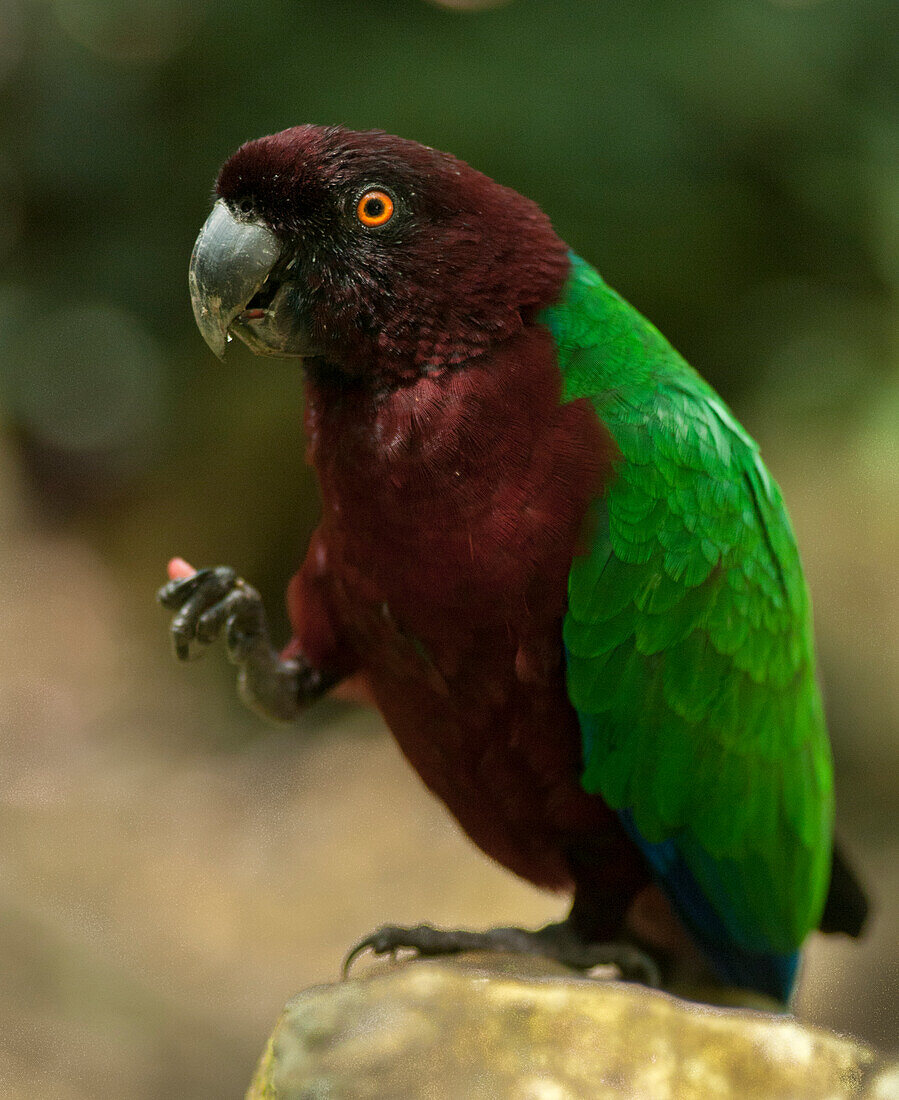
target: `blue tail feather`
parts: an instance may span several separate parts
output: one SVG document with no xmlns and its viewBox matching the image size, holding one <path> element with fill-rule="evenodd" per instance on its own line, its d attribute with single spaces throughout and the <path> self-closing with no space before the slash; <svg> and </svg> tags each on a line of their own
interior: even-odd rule
<svg viewBox="0 0 899 1100">
<path fill-rule="evenodd" d="M 796 979 L 800 958 L 799 950 L 786 954 L 747 950 L 738 944 L 719 914 L 703 893 L 672 838 L 654 844 L 645 840 L 637 829 L 630 811 L 622 810 L 617 813 L 627 833 L 640 849 L 650 866 L 659 884 L 721 978 L 731 984 L 763 993 L 785 1003 L 789 1000 Z"/>
</svg>

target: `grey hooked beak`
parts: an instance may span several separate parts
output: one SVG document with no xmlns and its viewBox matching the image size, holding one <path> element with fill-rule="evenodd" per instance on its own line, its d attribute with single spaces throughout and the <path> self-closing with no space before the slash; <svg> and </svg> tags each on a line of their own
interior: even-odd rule
<svg viewBox="0 0 899 1100">
<path fill-rule="evenodd" d="M 189 269 L 189 283 L 193 312 L 203 338 L 217 357 L 223 358 L 228 339 L 228 329 L 264 283 L 281 255 L 281 245 L 273 232 L 258 223 L 237 219 L 224 201 L 219 198 L 202 228 L 194 246 Z"/>
</svg>

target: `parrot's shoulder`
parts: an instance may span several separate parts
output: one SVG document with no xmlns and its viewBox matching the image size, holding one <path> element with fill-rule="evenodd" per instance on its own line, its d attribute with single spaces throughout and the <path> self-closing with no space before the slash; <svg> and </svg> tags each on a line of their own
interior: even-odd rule
<svg viewBox="0 0 899 1100">
<path fill-rule="evenodd" d="M 718 512 L 725 503 L 740 513 L 751 506 L 757 523 L 790 531 L 779 490 L 760 457 L 759 448 L 714 389 L 679 354 L 656 327 L 605 282 L 594 268 L 572 253 L 569 278 L 558 302 L 544 311 L 541 318 L 552 334 L 563 383 L 563 400 L 588 399 L 615 441 L 621 458 L 618 478 L 611 483 L 610 492 L 621 494 L 628 482 L 640 484 L 676 508 L 678 491 L 683 485 L 702 486 L 727 500 L 692 501 L 698 511 Z M 794 549 L 791 536 L 778 542 L 775 552 L 791 559 Z"/>
<path fill-rule="evenodd" d="M 729 437 L 739 450 L 754 451 L 756 446 L 709 384 L 694 370 L 649 320 L 608 285 L 593 267 L 572 253 L 570 273 L 557 302 L 542 311 L 539 319 L 551 332 L 563 383 L 563 399 L 589 398 L 606 424 L 640 422 L 653 417 L 661 430 L 679 436 L 684 450 L 690 447 L 690 427 L 694 425 L 704 436 L 703 423 L 715 435 Z M 719 447 L 716 455 L 726 461 L 731 456 L 728 447 Z"/>
</svg>

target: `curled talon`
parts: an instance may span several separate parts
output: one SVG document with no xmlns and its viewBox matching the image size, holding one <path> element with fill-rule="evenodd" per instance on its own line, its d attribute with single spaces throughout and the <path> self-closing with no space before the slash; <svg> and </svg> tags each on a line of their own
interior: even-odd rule
<svg viewBox="0 0 899 1100">
<path fill-rule="evenodd" d="M 416 934 L 423 931 L 432 932 L 436 931 L 428 926 L 420 925 L 413 929 L 392 925 L 384 925 L 354 945 L 344 959 L 341 970 L 343 980 L 347 978 L 353 962 L 367 950 L 371 950 L 374 955 L 378 956 L 389 954 L 395 958 L 400 947 L 419 950 L 417 944 L 404 942 L 411 936 L 414 940 Z"/>
<path fill-rule="evenodd" d="M 374 937 L 370 936 L 356 944 L 344 958 L 341 969 L 341 976 L 342 980 L 348 980 L 350 969 L 354 961 L 369 948 L 375 949 L 373 941 Z"/>
</svg>

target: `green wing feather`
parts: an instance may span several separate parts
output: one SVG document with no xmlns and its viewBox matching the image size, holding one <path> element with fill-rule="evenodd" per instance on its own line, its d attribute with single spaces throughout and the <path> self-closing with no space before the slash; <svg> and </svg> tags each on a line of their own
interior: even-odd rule
<svg viewBox="0 0 899 1100">
<path fill-rule="evenodd" d="M 756 445 L 713 391 L 647 321 L 611 290 L 587 264 L 573 256 L 572 274 L 561 302 L 543 313 L 557 346 L 566 400 L 589 397 L 621 452 L 612 484 L 593 505 L 595 525 L 589 551 L 573 561 L 563 635 L 568 655 L 568 690 L 584 729 L 584 787 L 620 810 L 630 810 L 638 831 L 652 844 L 673 837 L 690 870 L 734 937 L 749 949 L 791 951 L 820 919 L 829 879 L 833 807 L 831 763 L 819 691 L 815 681 L 810 604 L 793 535 L 778 488 L 763 466 Z"/>
</svg>

